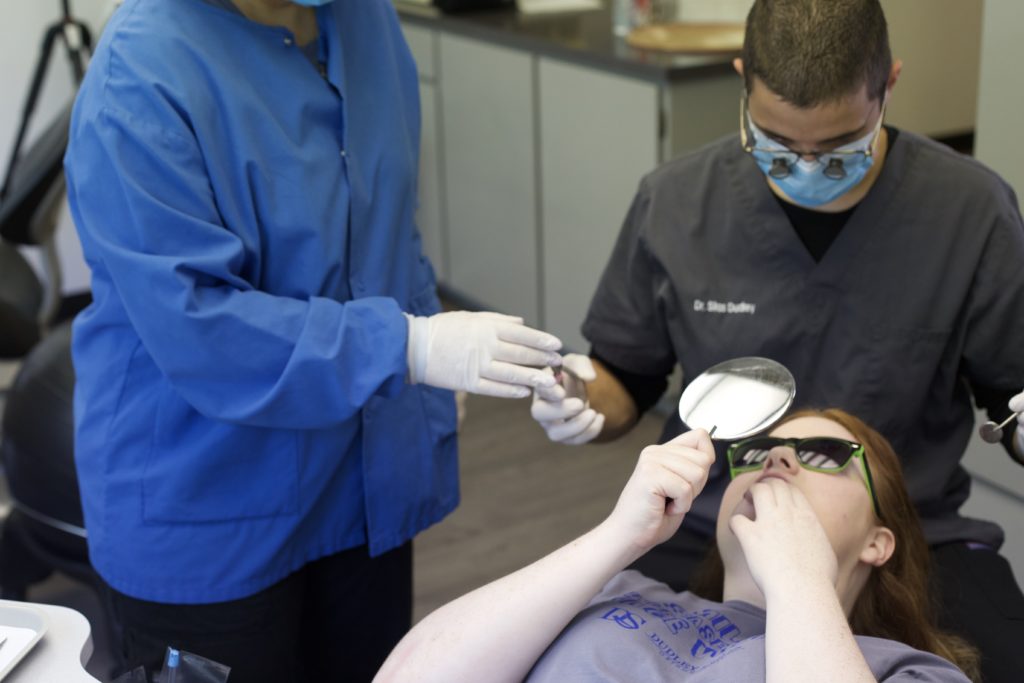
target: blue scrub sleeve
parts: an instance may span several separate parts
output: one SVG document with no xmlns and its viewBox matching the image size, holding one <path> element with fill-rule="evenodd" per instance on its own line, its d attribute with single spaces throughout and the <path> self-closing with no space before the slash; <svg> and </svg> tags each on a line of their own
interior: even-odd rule
<svg viewBox="0 0 1024 683">
<path fill-rule="evenodd" d="M 108 277 L 129 321 L 150 356 L 182 397 L 204 416 L 251 426 L 291 429 L 322 429 L 350 419 L 374 394 L 393 395 L 402 389 L 406 372 L 407 323 L 396 300 L 386 297 L 371 297 L 345 302 L 315 296 L 307 298 L 271 294 L 254 288 L 245 246 L 239 236 L 221 223 L 209 177 L 217 169 L 207 169 L 197 142 L 121 111 L 105 109 L 76 123 L 73 152 L 66 165 L 72 207 L 94 277 Z"/>
</svg>

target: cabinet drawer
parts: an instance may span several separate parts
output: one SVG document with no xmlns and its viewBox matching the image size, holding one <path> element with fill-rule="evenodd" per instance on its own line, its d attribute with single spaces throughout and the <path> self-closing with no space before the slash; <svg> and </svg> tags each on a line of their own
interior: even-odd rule
<svg viewBox="0 0 1024 683">
<path fill-rule="evenodd" d="M 435 64 L 435 49 L 434 30 L 403 23 L 402 29 L 415 61 L 419 75 L 421 79 L 432 80 L 436 77 Z"/>
</svg>

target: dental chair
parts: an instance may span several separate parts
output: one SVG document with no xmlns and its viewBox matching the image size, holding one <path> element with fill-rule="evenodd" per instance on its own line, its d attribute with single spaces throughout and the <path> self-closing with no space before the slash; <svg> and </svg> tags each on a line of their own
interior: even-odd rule
<svg viewBox="0 0 1024 683">
<path fill-rule="evenodd" d="M 0 386 L 0 472 L 13 499 L 9 513 L 0 519 L 0 597 L 24 601 L 28 587 L 58 570 L 91 583 L 94 579 L 87 557 L 73 456 L 71 394 L 75 380 L 70 360 L 70 324 L 50 330 L 61 306 L 61 274 L 54 240 L 65 191 L 61 160 L 66 142 L 70 104 L 19 160 L 17 176 L 9 173 L 0 196 L 0 363 L 20 365 L 11 386 Z M 36 250 L 40 255 L 42 278 L 30 265 L 18 247 Z"/>
<path fill-rule="evenodd" d="M 57 324 L 59 318 L 71 318 L 85 302 L 62 301 L 62 280 L 55 239 L 66 191 L 62 160 L 67 146 L 74 89 L 64 107 L 34 137 L 29 134 L 53 57 L 62 50 L 68 62 L 75 90 L 82 80 L 93 46 L 90 28 L 72 14 L 71 0 L 59 0 L 60 17 L 46 28 L 0 188 L 0 362 L 21 362 L 10 388 L 0 387 L 0 476 L 4 476 L 12 499 L 9 514 L 0 520 L 0 597 L 23 599 L 28 586 L 58 570 L 94 585 L 97 577 L 89 564 L 73 452 L 72 396 L 75 376 L 70 357 L 71 323 Z M 27 263 L 19 248 L 38 252 L 41 276 Z"/>
<path fill-rule="evenodd" d="M 60 17 L 45 29 L 41 50 L 35 65 L 23 105 L 22 113 L 0 187 L 0 360 L 20 358 L 37 342 L 57 317 L 62 304 L 62 282 L 55 237 L 66 191 L 63 169 L 63 156 L 67 146 L 74 91 L 70 92 L 66 103 L 31 140 L 29 134 L 53 58 L 62 47 L 70 69 L 75 90 L 82 80 L 93 45 L 90 28 L 73 15 L 69 0 L 60 0 Z M 36 278 L 16 250 L 17 246 L 38 250 L 42 272 L 41 280 Z"/>
<path fill-rule="evenodd" d="M 62 49 L 67 60 L 75 89 L 82 80 L 93 45 L 89 27 L 73 15 L 70 0 L 59 0 L 60 17 L 45 29 L 41 50 L 32 73 L 21 116 L 0 188 L 0 360 L 18 368 L 10 387 L 0 386 L 0 471 L 12 499 L 8 514 L 0 519 L 0 597 L 24 600 L 28 587 L 58 570 L 95 586 L 97 579 L 88 559 L 77 478 L 73 457 L 73 424 L 72 401 L 74 374 L 70 356 L 71 323 L 57 324 L 58 318 L 71 318 L 79 307 L 62 300 L 62 280 L 55 239 L 66 191 L 62 160 L 67 146 L 74 89 L 64 105 L 34 137 L 29 135 L 53 57 Z M 18 249 L 36 250 L 41 271 L 38 275 Z"/>
</svg>

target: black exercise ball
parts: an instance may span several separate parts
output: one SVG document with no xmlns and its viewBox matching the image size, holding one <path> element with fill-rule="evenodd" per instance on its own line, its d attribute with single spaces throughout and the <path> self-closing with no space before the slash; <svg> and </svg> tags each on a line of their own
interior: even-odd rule
<svg viewBox="0 0 1024 683">
<path fill-rule="evenodd" d="M 75 378 L 70 352 L 71 326 L 69 322 L 56 327 L 37 344 L 25 358 L 6 399 L 0 452 L 11 495 L 20 505 L 32 512 L 72 526 L 84 526 L 73 452 L 73 397 Z"/>
</svg>

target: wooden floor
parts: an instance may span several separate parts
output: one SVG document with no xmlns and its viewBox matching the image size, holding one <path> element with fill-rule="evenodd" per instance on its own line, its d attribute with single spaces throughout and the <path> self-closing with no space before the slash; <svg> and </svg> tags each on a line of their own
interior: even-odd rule
<svg viewBox="0 0 1024 683">
<path fill-rule="evenodd" d="M 418 620 L 442 604 L 481 585 L 532 562 L 595 525 L 609 514 L 643 447 L 657 440 L 663 417 L 647 415 L 631 433 L 614 443 L 571 447 L 553 444 L 529 414 L 529 400 L 514 401 L 472 396 L 467 400 L 467 414 L 460 433 L 461 504 L 456 511 L 437 525 L 420 534 L 415 541 L 414 620 Z"/>
</svg>

